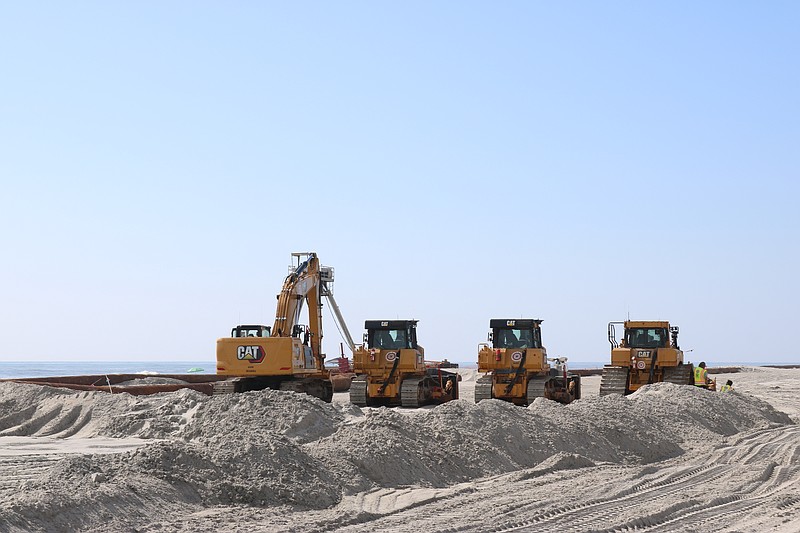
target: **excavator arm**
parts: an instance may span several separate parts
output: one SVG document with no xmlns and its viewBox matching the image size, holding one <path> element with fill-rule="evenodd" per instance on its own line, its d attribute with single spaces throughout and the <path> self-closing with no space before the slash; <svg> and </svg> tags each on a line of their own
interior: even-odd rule
<svg viewBox="0 0 800 533">
<path fill-rule="evenodd" d="M 303 304 L 307 302 L 309 310 L 309 323 L 310 343 L 314 357 L 319 357 L 321 344 L 322 330 L 320 295 L 320 276 L 319 261 L 315 253 L 292 255 L 299 258 L 307 254 L 306 260 L 302 262 L 286 278 L 278 297 L 275 320 L 272 331 L 274 336 L 284 337 L 293 336 L 294 328 L 299 322 Z"/>
<path fill-rule="evenodd" d="M 316 253 L 293 253 L 292 256 L 297 258 L 298 264 L 286 278 L 278 298 L 275 320 L 272 331 L 274 336 L 285 337 L 293 335 L 295 326 L 299 324 L 303 305 L 307 303 L 309 311 L 309 343 L 315 358 L 321 366 L 324 364 L 322 352 L 322 296 L 326 297 L 331 304 L 335 318 L 351 350 L 354 350 L 354 343 L 333 296 L 329 283 L 333 281 L 333 270 L 327 267 L 321 267 Z"/>
</svg>

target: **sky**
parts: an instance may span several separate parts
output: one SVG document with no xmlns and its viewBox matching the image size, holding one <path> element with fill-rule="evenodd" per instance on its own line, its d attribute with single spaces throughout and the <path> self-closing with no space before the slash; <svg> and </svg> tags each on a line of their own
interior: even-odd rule
<svg viewBox="0 0 800 533">
<path fill-rule="evenodd" d="M 16 2 L 0 5 L 0 361 L 214 360 L 216 340 L 238 323 L 271 323 L 291 252 L 313 251 L 337 273 L 333 291 L 353 337 L 360 340 L 367 319 L 415 319 L 427 359 L 475 362 L 491 318 L 540 318 L 548 355 L 601 363 L 609 361 L 608 321 L 665 319 L 680 327 L 680 343 L 691 361 L 800 363 L 800 350 L 794 336 L 800 265 L 800 5 L 796 2 L 538 2 L 530 1 L 352 2 Z M 342 340 L 327 309 L 324 317 L 325 351 L 334 358 Z"/>
</svg>

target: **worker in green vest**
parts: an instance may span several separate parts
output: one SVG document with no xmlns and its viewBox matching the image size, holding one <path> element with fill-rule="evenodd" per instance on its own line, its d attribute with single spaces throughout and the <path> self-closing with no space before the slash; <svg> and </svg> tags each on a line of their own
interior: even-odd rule
<svg viewBox="0 0 800 533">
<path fill-rule="evenodd" d="M 699 387 L 707 388 L 711 380 L 708 378 L 708 374 L 706 368 L 706 363 L 701 361 L 694 371 L 694 384 Z"/>
<path fill-rule="evenodd" d="M 734 390 L 732 386 L 733 384 L 732 380 L 727 380 L 726 384 L 721 387 L 721 392 L 731 392 Z"/>
</svg>

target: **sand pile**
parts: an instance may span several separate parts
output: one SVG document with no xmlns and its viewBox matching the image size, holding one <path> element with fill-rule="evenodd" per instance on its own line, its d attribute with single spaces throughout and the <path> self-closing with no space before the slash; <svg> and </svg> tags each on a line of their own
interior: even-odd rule
<svg viewBox="0 0 800 533">
<path fill-rule="evenodd" d="M 461 376 L 461 381 L 464 383 L 474 382 L 477 379 L 483 375 L 478 372 L 477 368 L 459 368 L 455 369 L 445 369 L 449 371 L 454 371 Z"/>
<path fill-rule="evenodd" d="M 34 385 L 11 383 L 1 383 L 0 388 L 0 436 L 28 436 L 61 438 L 106 436 L 119 437 L 161 438 L 179 433 L 190 417 L 193 407 L 207 398 L 202 394 L 185 389 L 175 393 L 147 396 L 132 396 L 128 394 L 110 394 L 103 392 L 80 392 Z"/>
<path fill-rule="evenodd" d="M 579 455 L 593 462 L 646 463 L 678 456 L 686 449 L 707 446 L 737 432 L 791 423 L 789 418 L 757 398 L 739 395 L 728 397 L 691 387 L 659 383 L 629 397 L 614 396 L 587 398 L 567 406 L 541 399 L 526 409 L 499 401 L 482 402 L 476 405 L 465 401 L 450 402 L 431 410 L 424 416 L 408 416 L 403 411 L 383 409 L 368 410 L 362 420 L 339 428 L 337 432 L 313 444 L 309 452 L 338 469 L 339 476 L 354 490 L 365 490 L 369 484 L 387 487 L 416 484 L 438 486 L 533 466 L 558 453 Z M 358 472 L 356 476 L 346 477 L 347 472 Z"/>
<path fill-rule="evenodd" d="M 305 509 L 324 509 L 336 504 L 345 494 L 406 486 L 445 487 L 482 477 L 536 467 L 544 472 L 607 464 L 644 464 L 680 456 L 685 450 L 711 448 L 735 433 L 792 423 L 788 417 L 757 398 L 744 394 L 717 394 L 695 388 L 663 384 L 650 386 L 629 397 L 610 396 L 586 398 L 567 406 L 540 399 L 527 409 L 494 400 L 475 404 L 460 400 L 427 410 L 363 409 L 348 405 L 326 404 L 305 395 L 272 390 L 211 398 L 189 390 L 142 397 L 124 394 L 84 393 L 18 384 L 1 384 L 0 389 L 0 435 L 137 437 L 152 440 L 133 452 L 68 457 L 23 484 L 20 491 L 0 498 L 0 528 L 45 529 L 69 523 L 70 528 L 123 527 L 169 514 L 231 504 L 260 507 L 287 505 Z"/>
</svg>

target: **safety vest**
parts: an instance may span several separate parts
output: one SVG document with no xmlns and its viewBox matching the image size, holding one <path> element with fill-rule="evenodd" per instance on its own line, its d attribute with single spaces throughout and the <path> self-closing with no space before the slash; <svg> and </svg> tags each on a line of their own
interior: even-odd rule
<svg viewBox="0 0 800 533">
<path fill-rule="evenodd" d="M 731 386 L 726 384 L 721 387 L 721 392 L 728 392 L 733 390 Z"/>
<path fill-rule="evenodd" d="M 694 368 L 694 381 L 696 386 L 706 386 L 706 376 L 707 372 L 705 368 L 699 367 Z"/>
</svg>

